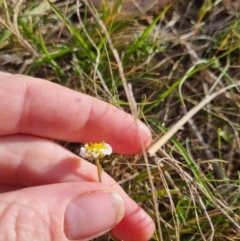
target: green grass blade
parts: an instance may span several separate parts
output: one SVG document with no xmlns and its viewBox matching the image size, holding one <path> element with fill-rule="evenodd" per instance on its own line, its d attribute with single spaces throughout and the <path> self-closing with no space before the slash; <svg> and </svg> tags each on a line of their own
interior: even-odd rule
<svg viewBox="0 0 240 241">
<path fill-rule="evenodd" d="M 66 25 L 74 38 L 77 39 L 78 42 L 85 52 L 85 54 L 89 57 L 91 61 L 95 63 L 97 57 L 95 53 L 90 49 L 90 45 L 89 47 L 86 42 L 82 37 L 77 31 L 63 15 L 55 6 L 53 6 L 55 5 L 48 0 L 47 1 L 55 13 Z"/>
</svg>

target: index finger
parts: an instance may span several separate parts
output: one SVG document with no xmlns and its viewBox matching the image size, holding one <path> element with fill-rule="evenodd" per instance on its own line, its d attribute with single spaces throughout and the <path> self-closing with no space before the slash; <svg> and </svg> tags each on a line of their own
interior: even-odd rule
<svg viewBox="0 0 240 241">
<path fill-rule="evenodd" d="M 104 141 L 110 144 L 115 152 L 125 154 L 136 154 L 142 151 L 140 137 L 145 147 L 149 146 L 151 139 L 151 134 L 148 128 L 141 122 L 137 120 L 137 126 L 134 117 L 117 108 L 100 100 L 41 79 L 19 75 L 13 75 L 0 72 L 0 94 L 1 98 L 0 107 L 0 135 L 6 135 L 20 133 L 35 135 L 43 137 L 73 142 L 99 142 Z"/>
</svg>

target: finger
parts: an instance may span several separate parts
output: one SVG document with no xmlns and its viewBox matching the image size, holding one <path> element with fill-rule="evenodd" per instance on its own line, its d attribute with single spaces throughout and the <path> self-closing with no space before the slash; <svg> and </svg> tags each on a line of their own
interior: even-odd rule
<svg viewBox="0 0 240 241">
<path fill-rule="evenodd" d="M 62 182 L 97 182 L 98 180 L 96 167 L 90 163 L 81 159 L 77 156 L 66 150 L 62 147 L 48 140 L 24 135 L 12 135 L 14 136 L 2 137 L 0 139 L 0 183 L 9 183 L 27 186 L 41 185 Z M 144 241 L 150 239 L 153 234 L 155 228 L 152 220 L 123 190 L 110 176 L 103 172 L 102 179 L 104 184 L 109 186 L 118 192 L 121 196 L 125 205 L 125 215 L 122 221 L 113 230 L 113 234 L 116 238 L 132 241 Z"/>
<path fill-rule="evenodd" d="M 16 76 L 0 72 L 0 97 L 1 95 L 0 109 L 1 113 L 0 118 L 0 135 L 20 133 L 30 134 L 45 137 L 74 142 L 99 142 L 104 141 L 112 145 L 114 152 L 126 154 L 135 154 L 142 151 L 140 137 L 145 147 L 149 146 L 151 139 L 151 135 L 149 130 L 142 122 L 138 121 L 137 126 L 132 116 L 115 107 L 94 98 L 63 87 L 59 85 L 46 81 L 20 75 Z"/>
<path fill-rule="evenodd" d="M 18 190 L 24 188 L 25 188 L 25 186 L 17 184 L 6 184 L 6 183 L 4 184 L 0 183 L 0 193 L 2 193 Z"/>
<path fill-rule="evenodd" d="M 61 184 L 55 184 L 31 188 L 27 188 L 17 191 L 5 193 L 0 195 L 0 234 L 1 240 L 15 241 L 20 240 L 28 241 L 37 240 L 53 241 L 78 240 L 89 240 L 102 234 L 110 230 L 121 220 L 124 215 L 124 205 L 120 196 L 113 190 L 105 185 L 96 183 L 63 183 Z"/>
<path fill-rule="evenodd" d="M 79 157 L 68 151 L 61 146 L 49 140 L 38 137 L 34 137 L 29 135 L 23 135 L 19 134 L 17 135 L 13 135 L 0 137 L 0 183 L 23 185 L 24 186 L 32 186 L 63 182 L 86 181 L 93 182 L 95 181 L 96 167 L 92 164 L 86 161 L 84 161 Z"/>
</svg>

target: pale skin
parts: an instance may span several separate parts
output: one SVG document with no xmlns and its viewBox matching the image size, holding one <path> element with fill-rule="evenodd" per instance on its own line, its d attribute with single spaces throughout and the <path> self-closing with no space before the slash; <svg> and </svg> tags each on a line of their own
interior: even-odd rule
<svg viewBox="0 0 240 241">
<path fill-rule="evenodd" d="M 102 101 L 49 82 L 44 80 L 20 75 L 16 75 L 0 72 L 0 194 L 0 240 L 14 241 L 19 240 L 29 241 L 36 240 L 54 241 L 81 240 L 89 240 L 111 230 L 112 235 L 120 240 L 131 241 L 146 241 L 150 239 L 155 229 L 154 222 L 123 190 L 112 177 L 102 172 L 102 183 L 98 183 L 97 171 L 94 165 L 56 144 L 53 139 L 80 143 L 105 141 L 112 146 L 114 152 L 129 155 L 141 153 L 142 149 L 134 120 L 132 116 Z M 149 130 L 143 123 L 138 122 L 139 132 L 145 148 L 150 144 L 151 134 Z"/>
</svg>

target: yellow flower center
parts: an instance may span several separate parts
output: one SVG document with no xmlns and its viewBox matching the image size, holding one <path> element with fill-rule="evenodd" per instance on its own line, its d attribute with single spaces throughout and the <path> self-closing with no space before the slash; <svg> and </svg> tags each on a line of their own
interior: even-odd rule
<svg viewBox="0 0 240 241">
<path fill-rule="evenodd" d="M 112 149 L 110 145 L 104 142 L 100 142 L 102 143 L 94 143 L 86 144 L 82 147 L 80 149 L 80 153 L 78 154 L 84 158 L 86 158 L 90 160 L 93 159 L 99 159 L 105 157 L 106 155 L 110 155 L 112 153 Z"/>
<path fill-rule="evenodd" d="M 100 142 L 102 143 L 94 143 L 86 144 L 85 147 L 88 153 L 89 152 L 99 152 L 104 149 L 106 149 L 106 147 L 105 142 Z"/>
</svg>

